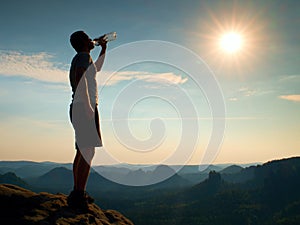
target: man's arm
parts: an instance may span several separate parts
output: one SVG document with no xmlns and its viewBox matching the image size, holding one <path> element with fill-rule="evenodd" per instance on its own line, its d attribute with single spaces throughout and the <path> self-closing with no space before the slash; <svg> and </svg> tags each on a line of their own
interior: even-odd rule
<svg viewBox="0 0 300 225">
<path fill-rule="evenodd" d="M 101 69 L 103 65 L 105 57 L 105 54 L 107 46 L 107 44 L 106 46 L 107 42 L 103 42 L 101 45 L 102 48 L 100 53 L 95 63 L 97 70 L 98 73 Z"/>
</svg>

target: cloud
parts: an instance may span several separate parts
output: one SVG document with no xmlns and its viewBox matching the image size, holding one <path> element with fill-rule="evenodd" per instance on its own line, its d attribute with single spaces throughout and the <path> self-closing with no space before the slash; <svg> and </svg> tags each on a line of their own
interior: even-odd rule
<svg viewBox="0 0 300 225">
<path fill-rule="evenodd" d="M 240 87 L 238 91 L 241 95 L 242 93 L 242 96 L 248 97 L 253 96 L 257 94 L 257 90 L 251 89 L 248 87 L 241 87 L 241 89 Z"/>
<path fill-rule="evenodd" d="M 181 84 L 185 83 L 188 79 L 175 74 L 171 72 L 163 73 L 153 73 L 141 71 L 123 71 L 119 72 L 113 73 L 106 72 L 102 72 L 102 73 L 99 77 L 99 84 L 109 86 L 111 86 L 123 81 L 140 80 L 141 80 L 148 83 L 164 83 Z"/>
<path fill-rule="evenodd" d="M 295 102 L 300 102 L 300 95 L 282 95 L 278 97 L 281 99 L 282 99 Z"/>
<path fill-rule="evenodd" d="M 281 82 L 289 82 L 300 81 L 300 75 L 295 74 L 293 75 L 285 75 L 280 77 L 278 81 Z"/>
<path fill-rule="evenodd" d="M 6 76 L 23 76 L 35 79 L 42 81 L 60 83 L 68 83 L 68 75 L 69 71 L 59 68 L 60 64 L 61 63 L 50 61 L 55 57 L 48 53 L 43 52 L 31 54 L 26 54 L 21 52 L 13 51 L 4 51 L 0 50 L 0 74 Z M 164 73 L 153 73 L 141 71 L 124 71 L 116 72 L 106 71 L 102 71 L 98 76 L 98 80 L 100 85 L 105 85 L 110 86 L 115 85 L 123 81 L 142 80 L 148 83 L 164 83 L 181 84 L 186 82 L 188 78 L 183 78 L 179 75 L 170 72 Z"/>
<path fill-rule="evenodd" d="M 68 82 L 68 71 L 58 68 L 59 63 L 55 63 L 51 61 L 53 55 L 43 52 L 31 54 L 25 54 L 21 52 L 13 51 L 4 51 L 0 50 L 0 74 L 7 76 L 23 76 L 43 81 L 50 82 L 55 82 L 64 83 Z"/>
<path fill-rule="evenodd" d="M 238 101 L 238 98 L 234 97 L 229 98 L 228 100 L 233 102 Z"/>
</svg>

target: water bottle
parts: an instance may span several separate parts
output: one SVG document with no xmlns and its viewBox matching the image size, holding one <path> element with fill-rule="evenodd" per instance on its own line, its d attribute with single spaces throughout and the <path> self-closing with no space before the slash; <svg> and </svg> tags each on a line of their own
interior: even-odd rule
<svg viewBox="0 0 300 225">
<path fill-rule="evenodd" d="M 101 43 L 105 42 L 109 42 L 115 40 L 117 37 L 117 33 L 115 32 L 111 32 L 109 33 L 108 33 L 98 38 L 95 38 L 93 41 L 93 42 L 95 46 L 99 46 Z"/>
</svg>

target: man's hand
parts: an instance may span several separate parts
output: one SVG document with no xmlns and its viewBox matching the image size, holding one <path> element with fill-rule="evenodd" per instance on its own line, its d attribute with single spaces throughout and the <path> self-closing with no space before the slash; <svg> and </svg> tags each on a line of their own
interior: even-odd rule
<svg viewBox="0 0 300 225">
<path fill-rule="evenodd" d="M 100 45 L 102 48 L 103 49 L 105 50 L 107 47 L 107 41 L 106 41 L 102 39 L 102 42 L 101 40 Z"/>
<path fill-rule="evenodd" d="M 104 39 L 105 35 L 100 36 L 99 38 L 95 38 L 94 41 L 97 41 L 101 47 L 106 49 L 107 41 Z"/>
</svg>

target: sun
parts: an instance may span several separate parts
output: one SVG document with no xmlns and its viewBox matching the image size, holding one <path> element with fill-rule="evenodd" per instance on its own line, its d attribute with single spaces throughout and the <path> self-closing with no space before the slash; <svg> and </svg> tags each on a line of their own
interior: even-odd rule
<svg viewBox="0 0 300 225">
<path fill-rule="evenodd" d="M 233 32 L 230 32 L 223 34 L 220 39 L 220 46 L 222 50 L 228 53 L 232 53 L 231 54 L 238 52 L 242 48 L 243 42 L 242 36 L 239 33 Z"/>
</svg>

